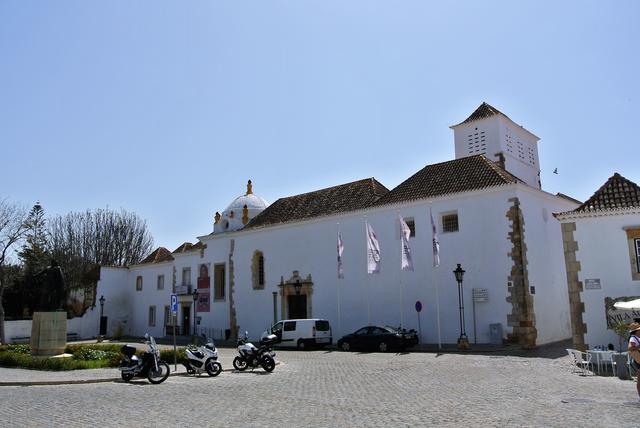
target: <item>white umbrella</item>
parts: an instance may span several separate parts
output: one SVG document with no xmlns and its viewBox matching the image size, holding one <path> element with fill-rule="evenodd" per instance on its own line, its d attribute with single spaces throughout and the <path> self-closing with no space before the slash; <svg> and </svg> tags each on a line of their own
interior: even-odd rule
<svg viewBox="0 0 640 428">
<path fill-rule="evenodd" d="M 618 309 L 635 310 L 640 310 L 640 299 L 636 299 L 636 300 L 621 302 L 615 302 L 614 307 Z"/>
</svg>

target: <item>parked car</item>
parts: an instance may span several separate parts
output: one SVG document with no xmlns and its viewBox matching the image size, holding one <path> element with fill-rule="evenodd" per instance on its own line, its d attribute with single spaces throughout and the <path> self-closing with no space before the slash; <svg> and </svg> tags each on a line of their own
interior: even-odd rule
<svg viewBox="0 0 640 428">
<path fill-rule="evenodd" d="M 339 339 L 337 343 L 338 349 L 345 351 L 356 350 L 374 350 L 382 352 L 386 352 L 392 349 L 402 350 L 415 345 L 418 343 L 418 338 L 415 330 L 408 330 L 386 326 L 366 326 L 358 330 Z"/>
<path fill-rule="evenodd" d="M 299 349 L 305 349 L 311 347 L 323 347 L 332 343 L 332 333 L 329 321 L 322 319 L 295 319 L 291 320 L 282 320 L 273 325 L 269 330 L 269 333 L 274 334 L 279 337 L 279 345 L 285 347 L 295 347 Z"/>
</svg>

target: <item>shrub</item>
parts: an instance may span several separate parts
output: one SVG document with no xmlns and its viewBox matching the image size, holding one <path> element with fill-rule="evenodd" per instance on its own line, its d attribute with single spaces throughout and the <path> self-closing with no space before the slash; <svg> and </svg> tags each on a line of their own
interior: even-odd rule
<svg viewBox="0 0 640 428">
<path fill-rule="evenodd" d="M 171 349 L 165 349 L 160 351 L 160 359 L 168 363 L 173 364 L 174 360 L 174 351 Z M 185 355 L 184 348 L 177 348 L 177 363 L 181 364 L 187 360 Z"/>
<path fill-rule="evenodd" d="M 22 344 L 16 344 L 12 345 L 8 345 L 6 351 L 11 352 L 12 352 L 19 354 L 30 354 L 31 350 L 30 345 Z"/>
</svg>

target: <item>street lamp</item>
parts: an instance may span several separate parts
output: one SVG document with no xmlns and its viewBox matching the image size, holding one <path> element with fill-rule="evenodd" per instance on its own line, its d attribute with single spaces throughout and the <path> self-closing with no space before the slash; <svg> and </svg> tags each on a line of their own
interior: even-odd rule
<svg viewBox="0 0 640 428">
<path fill-rule="evenodd" d="M 193 298 L 194 317 L 193 324 L 193 336 L 195 339 L 196 333 L 196 322 L 197 306 L 198 294 L 198 290 L 194 289 L 192 296 Z"/>
<path fill-rule="evenodd" d="M 458 287 L 459 308 L 460 328 L 460 336 L 458 339 L 458 349 L 469 349 L 469 344 L 468 339 L 465 331 L 464 312 L 464 304 L 462 282 L 463 284 L 463 278 L 465 271 L 461 268 L 461 264 L 457 264 L 457 268 L 453 271 Z"/>
<path fill-rule="evenodd" d="M 103 336 L 106 335 L 106 320 L 104 316 L 103 315 L 104 304 L 106 300 L 104 296 L 102 294 L 99 300 L 100 306 L 100 321 L 99 330 L 98 341 L 102 341 Z"/>
<path fill-rule="evenodd" d="M 296 295 L 300 295 L 301 290 L 302 286 L 299 280 L 296 280 L 296 282 L 294 286 L 295 292 Z"/>
<path fill-rule="evenodd" d="M 100 317 L 102 317 L 103 316 L 103 312 L 104 304 L 106 300 L 104 296 L 102 295 L 99 300 L 100 306 L 101 306 Z"/>
</svg>

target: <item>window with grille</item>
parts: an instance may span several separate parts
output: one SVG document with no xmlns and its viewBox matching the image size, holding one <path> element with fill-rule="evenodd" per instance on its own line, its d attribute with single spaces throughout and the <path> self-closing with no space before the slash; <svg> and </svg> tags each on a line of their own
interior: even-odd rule
<svg viewBox="0 0 640 428">
<path fill-rule="evenodd" d="M 158 275 L 157 280 L 157 290 L 164 290 L 164 275 Z"/>
<path fill-rule="evenodd" d="M 442 228 L 444 233 L 451 232 L 456 232 L 459 230 L 458 215 L 457 213 L 453 213 L 449 214 L 442 215 Z"/>
<path fill-rule="evenodd" d="M 265 281 L 265 275 L 264 256 L 261 251 L 255 251 L 253 256 L 252 265 L 252 277 L 253 289 L 264 289 Z"/>
<path fill-rule="evenodd" d="M 137 276 L 136 279 L 136 291 L 142 291 L 143 285 L 143 277 L 141 276 Z"/>
<path fill-rule="evenodd" d="M 156 325 L 156 306 L 150 306 L 149 309 L 149 317 L 148 322 L 149 320 L 149 326 L 153 327 L 154 326 Z"/>
<path fill-rule="evenodd" d="M 185 286 L 191 285 L 191 268 L 189 267 L 184 267 L 182 270 L 182 285 Z"/>
</svg>

